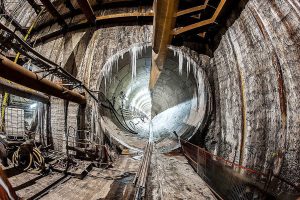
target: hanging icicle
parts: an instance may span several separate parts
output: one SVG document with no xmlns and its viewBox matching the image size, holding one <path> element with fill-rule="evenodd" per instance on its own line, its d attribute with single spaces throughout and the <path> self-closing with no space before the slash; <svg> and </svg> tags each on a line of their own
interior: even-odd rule
<svg viewBox="0 0 300 200">
<path fill-rule="evenodd" d="M 195 60 L 194 60 L 186 53 L 181 49 L 177 47 L 171 46 L 169 46 L 169 49 L 173 51 L 174 55 L 174 56 L 178 56 L 178 62 L 179 74 L 182 75 L 183 73 L 183 64 L 184 58 L 186 61 L 186 65 L 187 77 L 188 77 L 192 66 L 193 72 L 193 74 L 196 81 L 197 86 L 198 100 L 198 108 L 200 105 L 200 98 L 202 97 L 202 93 L 204 89 L 204 85 L 203 80 L 204 77 L 203 72 L 199 66 L 199 64 L 197 64 Z"/>
<path fill-rule="evenodd" d="M 139 56 L 141 56 L 144 50 L 152 44 L 148 43 L 140 43 L 138 44 L 134 44 L 129 47 L 129 48 L 121 50 L 109 58 L 103 67 L 101 71 L 101 74 L 104 79 L 105 83 L 105 90 L 106 92 L 107 83 L 111 83 L 113 74 L 113 66 L 116 66 L 116 71 L 118 71 L 119 70 L 118 65 L 119 60 L 122 59 L 123 59 L 124 55 L 126 52 L 130 52 L 131 59 L 132 73 L 132 78 L 135 78 L 136 76 L 136 62 Z"/>
</svg>

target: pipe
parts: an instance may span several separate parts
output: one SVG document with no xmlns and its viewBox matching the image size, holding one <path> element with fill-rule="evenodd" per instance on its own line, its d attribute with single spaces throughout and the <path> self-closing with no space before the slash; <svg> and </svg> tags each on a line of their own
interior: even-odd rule
<svg viewBox="0 0 300 200">
<path fill-rule="evenodd" d="M 28 88 L 7 80 L 3 78 L 0 77 L 0 90 L 2 90 L 11 94 L 22 97 L 28 99 L 30 99 L 44 103 L 49 103 L 50 100 L 49 97 L 34 90 L 32 90 Z"/>
<path fill-rule="evenodd" d="M 25 86 L 36 90 L 47 94 L 53 96 L 80 104 L 86 104 L 86 98 L 78 93 L 67 89 L 67 88 L 63 87 L 52 82 L 44 78 L 42 78 L 34 73 L 30 71 L 11 61 L 5 57 L 1 55 L 0 56 L 0 77 L 1 77 L 5 78 L 14 82 Z"/>
</svg>

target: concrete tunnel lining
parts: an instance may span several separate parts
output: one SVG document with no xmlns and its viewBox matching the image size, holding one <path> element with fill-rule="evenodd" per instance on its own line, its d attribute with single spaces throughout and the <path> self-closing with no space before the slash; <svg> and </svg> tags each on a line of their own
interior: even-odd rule
<svg viewBox="0 0 300 200">
<path fill-rule="evenodd" d="M 148 138 L 150 118 L 153 122 L 153 126 L 154 136 L 157 142 L 166 142 L 167 149 L 172 149 L 178 145 L 176 136 L 173 131 L 187 140 L 197 133 L 197 131 L 205 122 L 204 116 L 207 116 L 210 92 L 209 85 L 205 74 L 201 66 L 179 49 L 169 48 L 168 57 L 165 66 L 155 88 L 152 93 L 148 90 L 151 60 L 151 47 L 147 44 L 136 44 L 132 46 L 145 46 L 137 53 L 136 64 L 136 77 L 132 79 L 132 52 L 132 48 L 120 51 L 119 56 L 115 56 L 116 61 L 111 58 L 107 59 L 111 66 L 109 76 L 99 75 L 100 83 L 100 89 L 112 103 L 120 116 L 123 120 L 122 113 L 124 117 L 124 125 L 137 132 L 137 135 L 132 135 L 132 137 L 143 138 Z M 120 131 L 127 136 L 128 133 L 117 121 L 113 115 L 109 112 L 102 110 L 101 115 L 105 116 L 104 124 L 108 120 L 115 124 L 117 128 L 109 128 L 108 124 L 103 126 L 111 130 L 105 130 L 108 135 L 113 132 Z M 123 137 L 116 140 L 121 140 L 126 143 L 127 141 Z M 165 141 L 173 140 L 172 145 Z M 131 116 L 134 109 L 136 116 Z M 139 118 L 144 115 L 143 121 Z M 180 70 L 179 64 L 184 69 Z M 121 110 L 123 101 L 123 113 Z"/>
</svg>

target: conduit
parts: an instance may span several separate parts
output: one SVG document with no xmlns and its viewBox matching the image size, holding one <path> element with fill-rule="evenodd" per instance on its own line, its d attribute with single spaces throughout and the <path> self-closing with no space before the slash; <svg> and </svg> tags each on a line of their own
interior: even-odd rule
<svg viewBox="0 0 300 200">
<path fill-rule="evenodd" d="M 0 77 L 0 91 L 6 91 L 8 93 L 12 94 L 25 98 L 30 99 L 44 103 L 48 103 L 49 102 L 49 98 L 48 96 L 31 89 L 27 88 L 13 82 L 12 82 Z"/>
<path fill-rule="evenodd" d="M 86 98 L 80 94 L 76 92 L 69 90 L 66 88 L 56 84 L 46 79 L 41 77 L 30 71 L 15 63 L 11 61 L 7 58 L 1 55 L 0 56 L 0 77 L 1 77 L 5 78 L 14 82 L 47 94 L 53 96 L 80 104 L 86 104 Z"/>
</svg>

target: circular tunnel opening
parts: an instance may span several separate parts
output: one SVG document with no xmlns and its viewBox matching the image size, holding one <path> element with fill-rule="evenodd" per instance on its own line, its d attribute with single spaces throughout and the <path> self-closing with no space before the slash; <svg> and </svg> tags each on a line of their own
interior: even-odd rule
<svg viewBox="0 0 300 200">
<path fill-rule="evenodd" d="M 149 136 L 152 135 L 153 140 L 163 148 L 167 150 L 174 149 L 178 144 L 179 137 L 188 140 L 203 126 L 205 116 L 208 111 L 209 87 L 203 68 L 181 50 L 174 47 L 170 47 L 164 67 L 153 90 L 149 91 L 149 83 L 151 67 L 151 46 L 143 44 L 137 44 L 128 49 L 119 52 L 110 58 L 102 68 L 100 80 L 100 90 L 113 109 L 111 110 L 101 110 L 101 115 L 106 126 L 106 131 L 110 136 L 114 132 L 118 132 L 116 139 L 125 143 L 130 143 L 135 146 L 130 140 L 133 138 L 143 140 L 148 140 Z M 128 136 L 122 138 L 122 134 Z"/>
</svg>

